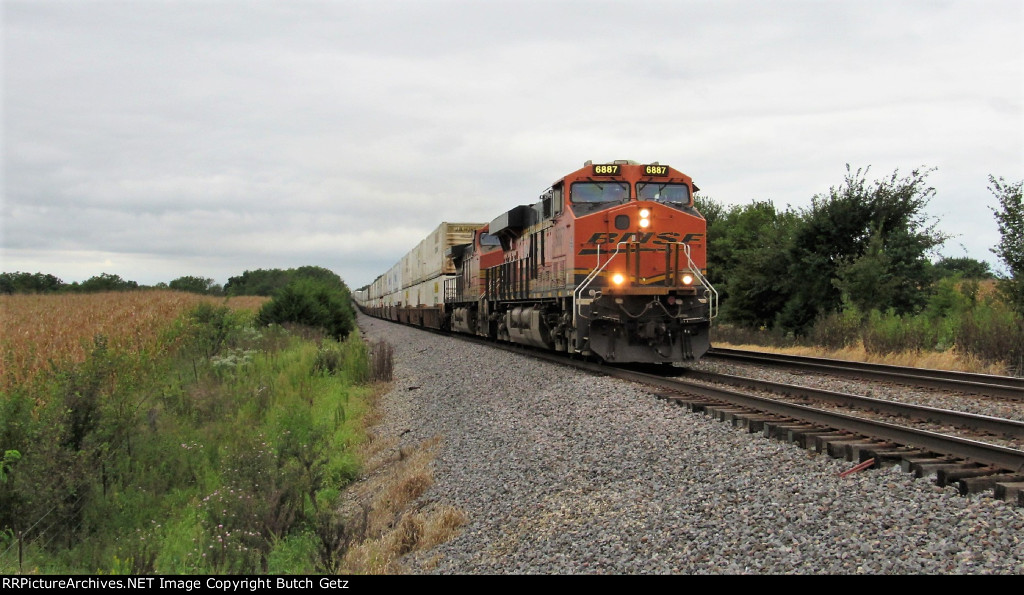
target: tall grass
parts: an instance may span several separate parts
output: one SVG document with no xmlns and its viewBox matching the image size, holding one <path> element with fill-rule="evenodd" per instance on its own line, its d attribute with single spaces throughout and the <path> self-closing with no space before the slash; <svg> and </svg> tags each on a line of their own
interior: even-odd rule
<svg viewBox="0 0 1024 595">
<path fill-rule="evenodd" d="M 1008 308 L 999 304 L 988 304 L 965 313 L 954 330 L 956 345 L 966 353 L 985 361 L 1004 361 L 1010 371 L 1019 375 L 1024 375 L 1024 322 L 1021 317 Z"/>
<path fill-rule="evenodd" d="M 923 367 L 935 367 L 988 373 L 1024 375 L 1024 319 L 1003 302 L 991 288 L 984 290 L 975 283 L 946 279 L 939 283 L 934 294 L 922 312 L 912 315 L 873 311 L 863 313 L 849 303 L 842 311 L 821 315 L 806 336 L 797 337 L 768 329 L 755 329 L 718 325 L 712 329 L 714 344 L 753 345 L 806 354 Z"/>
<path fill-rule="evenodd" d="M 352 517 L 351 530 L 356 538 L 339 563 L 340 572 L 355 574 L 395 574 L 404 572 L 399 558 L 409 552 L 430 548 L 451 538 L 469 521 L 467 515 L 454 507 L 432 504 L 421 507 L 416 503 L 433 483 L 432 461 L 442 441 L 438 436 L 418 444 L 397 447 L 393 438 L 367 444 L 368 460 L 379 462 L 370 475 L 371 479 L 358 487 L 360 509 Z M 379 456 L 383 451 L 392 454 L 382 461 Z"/>
<path fill-rule="evenodd" d="M 54 296 L 79 298 L 51 318 L 52 332 L 64 339 L 36 346 L 35 359 L 51 353 L 45 366 L 29 360 L 5 367 L 0 399 L 0 452 L 18 453 L 5 458 L 0 489 L 0 572 L 113 573 L 199 573 L 334 572 L 351 540 L 350 521 L 337 514 L 344 487 L 359 476 L 361 463 L 356 451 L 364 436 L 363 425 L 373 389 L 360 383 L 370 376 L 368 348 L 354 335 L 341 344 L 331 340 L 309 341 L 279 326 L 256 328 L 252 310 L 234 310 L 191 294 L 142 293 L 154 302 L 126 300 L 116 315 L 89 314 L 89 308 L 109 309 L 110 303 L 91 296 Z M 34 318 L 21 312 L 4 319 L 9 328 L 28 328 L 15 320 L 41 320 L 37 310 Z M 32 343 L 28 336 L 4 342 L 5 350 Z M 61 330 L 72 319 L 88 329 Z M 120 324 L 89 325 L 88 321 L 112 320 Z"/>
</svg>

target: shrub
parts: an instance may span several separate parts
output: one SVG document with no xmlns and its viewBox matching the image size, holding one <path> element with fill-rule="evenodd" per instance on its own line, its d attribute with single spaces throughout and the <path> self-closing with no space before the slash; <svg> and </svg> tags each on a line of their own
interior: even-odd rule
<svg viewBox="0 0 1024 595">
<path fill-rule="evenodd" d="M 859 342 L 863 324 L 864 316 L 856 306 L 848 305 L 843 311 L 819 317 L 810 331 L 808 337 L 812 344 L 834 349 L 840 349 Z"/>
<path fill-rule="evenodd" d="M 940 280 L 935 284 L 934 292 L 930 297 L 924 312 L 929 318 L 936 319 L 943 317 L 949 317 L 967 311 L 975 305 L 979 289 L 977 281 L 969 280 L 963 281 L 956 277 L 948 277 Z"/>
<path fill-rule="evenodd" d="M 230 312 L 212 303 L 191 311 L 179 306 L 155 331 L 153 341 L 118 341 L 106 334 L 110 327 L 91 328 L 80 358 L 62 357 L 59 350 L 32 380 L 0 385 L 0 574 L 19 567 L 23 547 L 26 571 L 59 573 L 107 572 L 208 574 L 213 573 L 313 572 L 333 568 L 352 535 L 338 511 L 342 487 L 360 475 L 359 457 L 352 447 L 360 443 L 368 389 L 349 386 L 354 376 L 368 377 L 367 347 L 355 333 L 343 343 L 321 341 L 337 352 L 334 372 L 311 376 L 318 344 L 302 342 L 276 325 L 261 332 L 252 328 L 252 312 Z M 153 297 L 186 295 L 164 291 L 145 295 Z M 96 308 L 82 308 L 92 320 L 98 317 Z M 93 298 L 74 296 L 80 305 Z M 78 334 L 64 338 L 79 344 Z"/>
<path fill-rule="evenodd" d="M 190 327 L 190 338 L 194 347 L 205 357 L 211 357 L 219 352 L 233 326 L 229 309 L 225 306 L 216 306 L 205 302 L 200 304 L 189 313 Z"/>
<path fill-rule="evenodd" d="M 354 327 L 354 315 L 347 291 L 313 279 L 300 279 L 290 283 L 280 290 L 275 297 L 261 308 L 258 317 L 259 323 L 266 325 L 275 324 L 295 323 L 323 329 L 334 338 L 340 340 L 344 339 Z"/>
<path fill-rule="evenodd" d="M 369 374 L 369 367 L 367 361 L 367 352 L 365 344 L 354 335 L 350 335 L 345 341 L 340 343 L 331 340 L 323 341 L 318 349 L 313 368 L 314 374 L 338 375 L 342 374 L 352 383 L 364 382 Z"/>
<path fill-rule="evenodd" d="M 1005 362 L 1019 373 L 1024 371 L 1024 321 L 1008 306 L 1000 302 L 980 304 L 972 310 L 963 314 L 955 336 L 956 347 L 964 352 L 989 362 Z"/>
<path fill-rule="evenodd" d="M 884 314 L 874 309 L 870 314 L 862 336 L 865 352 L 882 355 L 904 351 L 920 351 L 934 348 L 938 343 L 937 327 L 924 316 L 903 317 L 890 310 Z"/>
</svg>

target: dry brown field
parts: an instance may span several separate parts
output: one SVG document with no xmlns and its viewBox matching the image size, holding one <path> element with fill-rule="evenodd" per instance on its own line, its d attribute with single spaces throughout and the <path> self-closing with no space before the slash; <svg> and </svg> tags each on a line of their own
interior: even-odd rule
<svg viewBox="0 0 1024 595">
<path fill-rule="evenodd" d="M 944 352 L 920 351 L 910 351 L 880 355 L 868 353 L 861 344 L 839 349 L 828 349 L 820 347 L 797 347 L 783 348 L 754 345 L 740 345 L 721 342 L 715 342 L 717 347 L 793 355 L 873 363 L 900 366 L 1000 375 L 1011 374 L 1006 362 L 987 362 L 952 349 Z"/>
<path fill-rule="evenodd" d="M 249 296 L 228 299 L 168 290 L 138 291 L 79 294 L 0 295 L 0 393 L 31 380 L 52 362 L 57 363 L 84 361 L 96 335 L 104 335 L 110 348 L 133 353 L 143 353 L 159 356 L 163 347 L 160 343 L 161 333 L 185 312 L 203 302 L 226 305 L 236 309 L 257 310 L 268 298 Z"/>
</svg>

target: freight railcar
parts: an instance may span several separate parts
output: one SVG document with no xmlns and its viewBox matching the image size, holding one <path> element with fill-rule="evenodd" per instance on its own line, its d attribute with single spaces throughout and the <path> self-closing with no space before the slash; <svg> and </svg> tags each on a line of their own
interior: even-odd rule
<svg viewBox="0 0 1024 595">
<path fill-rule="evenodd" d="M 621 161 L 586 165 L 551 184 L 535 204 L 517 206 L 486 224 L 443 224 L 424 241 L 444 250 L 439 267 L 432 266 L 427 279 L 392 269 L 355 295 L 362 312 L 395 320 L 559 351 L 596 356 L 608 362 L 677 362 L 698 360 L 709 349 L 709 326 L 717 310 L 717 294 L 706 278 L 706 221 L 693 205 L 693 179 L 667 165 Z"/>
</svg>

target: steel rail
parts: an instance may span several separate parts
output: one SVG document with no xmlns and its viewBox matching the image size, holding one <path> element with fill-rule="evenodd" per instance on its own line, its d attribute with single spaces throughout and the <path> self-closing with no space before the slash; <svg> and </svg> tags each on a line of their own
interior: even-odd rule
<svg viewBox="0 0 1024 595">
<path fill-rule="evenodd" d="M 1024 400 L 1024 378 L 916 368 L 840 360 L 745 351 L 732 349 L 713 348 L 705 355 L 705 359 L 719 359 L 774 366 L 782 366 L 832 375 L 839 374 L 855 377 L 927 387 L 1016 400 Z"/>
<path fill-rule="evenodd" d="M 676 378 L 667 378 L 641 372 L 617 369 L 613 372 L 606 366 L 590 365 L 594 371 L 644 384 L 666 389 L 715 399 L 764 412 L 793 418 L 842 431 L 846 431 L 965 459 L 1015 472 L 1024 472 L 1024 451 L 999 446 L 929 431 L 921 430 L 829 411 L 690 382 Z"/>
<path fill-rule="evenodd" d="M 780 383 L 732 375 L 690 370 L 685 377 L 710 382 L 717 382 L 757 390 L 762 390 L 794 397 L 826 401 L 856 408 L 887 414 L 898 415 L 929 422 L 950 424 L 1024 439 L 1024 421 L 1015 420 L 887 400 L 870 397 L 791 384 Z"/>
</svg>

